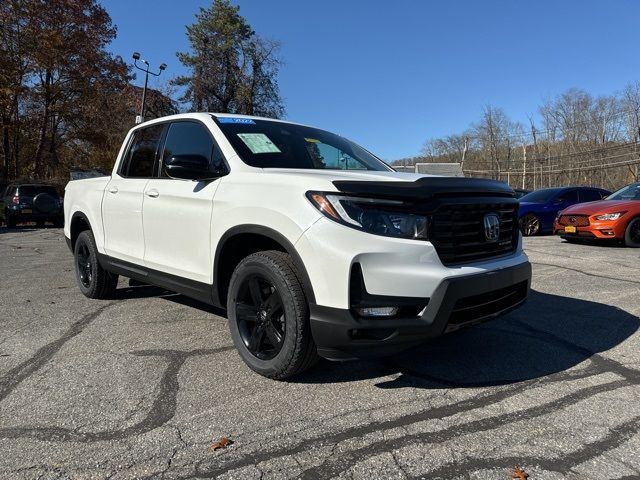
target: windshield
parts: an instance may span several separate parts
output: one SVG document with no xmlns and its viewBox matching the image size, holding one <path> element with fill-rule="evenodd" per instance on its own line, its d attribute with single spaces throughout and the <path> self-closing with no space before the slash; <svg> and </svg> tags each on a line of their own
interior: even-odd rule
<svg viewBox="0 0 640 480">
<path fill-rule="evenodd" d="M 551 200 L 561 189 L 542 189 L 527 194 L 523 196 L 519 199 L 520 202 L 545 203 Z"/>
<path fill-rule="evenodd" d="M 251 166 L 261 168 L 283 168 L 304 169 L 393 171 L 385 163 L 358 145 L 344 138 L 326 131 L 304 126 L 274 121 L 236 117 L 220 117 L 215 118 L 222 131 L 243 161 Z"/>
<path fill-rule="evenodd" d="M 609 200 L 640 200 L 640 183 L 635 183 L 624 187 L 610 195 L 610 196 L 605 199 Z"/>
</svg>

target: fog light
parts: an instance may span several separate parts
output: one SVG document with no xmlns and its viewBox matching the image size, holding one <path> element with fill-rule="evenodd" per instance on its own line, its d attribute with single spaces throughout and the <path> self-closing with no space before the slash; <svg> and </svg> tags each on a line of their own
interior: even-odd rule
<svg viewBox="0 0 640 480">
<path fill-rule="evenodd" d="M 390 317 L 396 315 L 398 311 L 398 307 L 369 307 L 363 308 L 356 309 L 357 313 L 361 316 L 366 317 Z"/>
</svg>

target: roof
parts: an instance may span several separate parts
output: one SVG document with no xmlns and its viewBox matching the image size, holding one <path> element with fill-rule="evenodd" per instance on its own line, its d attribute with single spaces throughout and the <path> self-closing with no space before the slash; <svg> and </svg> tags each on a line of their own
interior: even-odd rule
<svg viewBox="0 0 640 480">
<path fill-rule="evenodd" d="M 211 116 L 218 118 L 226 118 L 230 117 L 237 118 L 243 118 L 257 120 L 270 121 L 297 125 L 308 126 L 304 124 L 285 120 L 256 116 L 238 114 L 207 112 L 192 112 L 188 113 L 184 113 L 160 117 L 148 120 L 135 126 L 136 129 L 141 126 L 152 125 L 150 124 L 173 120 L 188 119 L 198 119 L 203 120 L 212 118 Z"/>
</svg>

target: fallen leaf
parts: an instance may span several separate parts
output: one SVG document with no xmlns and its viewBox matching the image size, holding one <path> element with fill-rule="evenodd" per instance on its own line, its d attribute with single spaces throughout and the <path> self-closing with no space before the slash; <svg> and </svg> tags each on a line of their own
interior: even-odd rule
<svg viewBox="0 0 640 480">
<path fill-rule="evenodd" d="M 223 436 L 220 440 L 212 444 L 209 448 L 209 450 L 211 450 L 215 451 L 219 449 L 223 449 L 233 444 L 234 442 L 228 438 Z"/>
<path fill-rule="evenodd" d="M 529 476 L 525 471 L 518 466 L 516 465 L 513 470 L 512 474 L 512 478 L 515 479 L 522 480 L 526 480 Z"/>
</svg>

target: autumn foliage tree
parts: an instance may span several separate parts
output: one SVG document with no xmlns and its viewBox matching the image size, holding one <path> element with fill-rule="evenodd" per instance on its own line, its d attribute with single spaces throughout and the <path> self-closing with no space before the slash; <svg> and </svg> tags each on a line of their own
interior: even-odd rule
<svg viewBox="0 0 640 480">
<path fill-rule="evenodd" d="M 209 111 L 235 113 L 275 117 L 279 117 L 285 112 L 279 93 L 277 79 L 280 63 L 278 56 L 278 43 L 259 37 L 239 12 L 239 7 L 231 5 L 228 0 L 215 0 L 210 8 L 201 8 L 194 23 L 186 28 L 192 52 L 178 52 L 178 59 L 190 70 L 190 74 L 176 78 L 174 84 L 185 89 L 180 101 L 188 104 L 192 111 Z"/>
<path fill-rule="evenodd" d="M 0 5 L 0 108 L 2 123 L 3 178 L 27 177 L 46 178 L 62 176 L 69 166 L 76 164 L 92 167 L 98 166 L 106 160 L 100 156 L 111 145 L 102 120 L 108 111 L 111 122 L 120 114 L 124 115 L 127 107 L 122 101 L 122 91 L 127 87 L 129 78 L 128 68 L 122 59 L 107 52 L 106 47 L 115 38 L 116 31 L 106 10 L 94 0 L 4 0 Z"/>
</svg>

